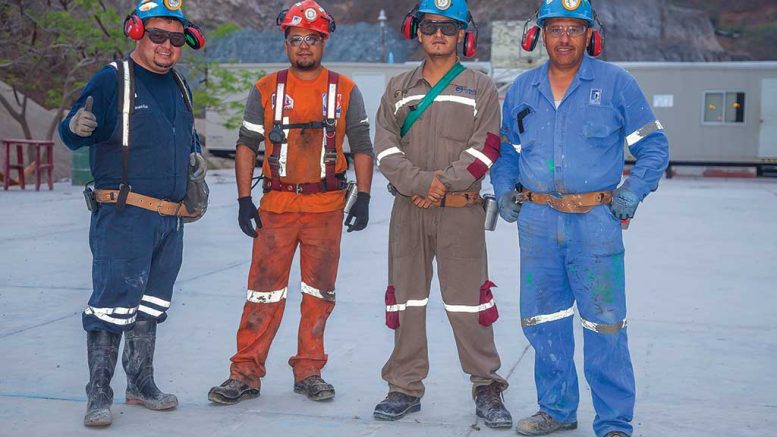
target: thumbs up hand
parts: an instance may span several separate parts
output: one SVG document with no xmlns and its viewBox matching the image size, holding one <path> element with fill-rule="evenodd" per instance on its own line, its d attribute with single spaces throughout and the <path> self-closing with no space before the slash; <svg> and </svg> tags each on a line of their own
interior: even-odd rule
<svg viewBox="0 0 777 437">
<path fill-rule="evenodd" d="M 83 107 L 79 109 L 69 122 L 69 129 L 75 134 L 81 137 L 90 137 L 98 125 L 95 115 L 92 111 L 93 103 L 93 96 L 88 96 Z"/>
</svg>

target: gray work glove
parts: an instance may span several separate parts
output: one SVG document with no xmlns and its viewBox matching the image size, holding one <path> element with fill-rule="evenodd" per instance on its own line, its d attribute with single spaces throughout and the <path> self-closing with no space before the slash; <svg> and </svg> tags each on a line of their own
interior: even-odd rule
<svg viewBox="0 0 777 437">
<path fill-rule="evenodd" d="M 615 218 L 623 220 L 633 218 L 640 201 L 639 197 L 628 189 L 625 184 L 615 190 L 610 208 L 612 213 Z"/>
<path fill-rule="evenodd" d="M 518 218 L 521 207 L 521 203 L 523 200 L 523 195 L 517 191 L 512 190 L 501 195 L 498 200 L 499 214 L 504 220 L 510 223 L 514 223 Z"/>
<path fill-rule="evenodd" d="M 200 182 L 204 180 L 207 172 L 207 162 L 201 154 L 197 152 L 190 153 L 190 166 L 189 179 L 196 182 Z"/>
<path fill-rule="evenodd" d="M 98 125 L 95 115 L 92 111 L 93 103 L 93 97 L 88 95 L 84 106 L 78 110 L 74 116 L 70 119 L 69 126 L 70 131 L 81 137 L 90 137 Z"/>
</svg>

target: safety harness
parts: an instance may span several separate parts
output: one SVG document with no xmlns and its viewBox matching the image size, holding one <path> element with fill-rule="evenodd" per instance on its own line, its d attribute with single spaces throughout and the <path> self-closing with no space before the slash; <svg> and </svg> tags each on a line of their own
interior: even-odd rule
<svg viewBox="0 0 777 437">
<path fill-rule="evenodd" d="M 123 159 L 121 183 L 118 190 L 95 190 L 95 196 L 97 203 L 115 203 L 117 212 L 123 212 L 127 204 L 149 210 L 156 211 L 163 215 L 174 215 L 180 217 L 194 217 L 199 214 L 189 212 L 183 203 L 176 203 L 145 196 L 131 192 L 131 187 L 128 182 L 128 174 L 130 143 L 130 117 L 134 110 L 135 89 L 134 72 L 134 62 L 130 56 L 119 62 L 113 62 L 108 65 L 117 70 L 118 90 L 118 109 L 122 117 L 122 151 Z M 175 69 L 171 70 L 183 97 L 188 110 L 192 112 L 192 103 L 183 78 Z M 193 135 L 197 134 L 193 125 Z"/>
<path fill-rule="evenodd" d="M 263 192 L 277 191 L 292 192 L 299 194 L 310 194 L 341 190 L 346 188 L 345 173 L 336 174 L 337 151 L 336 146 L 336 99 L 338 87 L 339 75 L 333 71 L 328 71 L 328 86 L 323 121 L 290 124 L 288 117 L 284 115 L 288 68 L 277 73 L 273 126 L 267 138 L 272 145 L 272 152 L 269 158 L 270 178 L 264 178 L 263 185 Z M 286 176 L 285 167 L 287 159 L 288 132 L 292 129 L 323 129 L 324 141 L 322 160 L 324 171 L 320 182 L 295 184 L 286 184 L 281 182 L 281 178 Z"/>
</svg>

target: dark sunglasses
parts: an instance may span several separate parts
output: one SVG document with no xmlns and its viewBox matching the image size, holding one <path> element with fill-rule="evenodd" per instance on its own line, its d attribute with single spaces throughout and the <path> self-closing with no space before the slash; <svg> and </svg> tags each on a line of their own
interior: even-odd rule
<svg viewBox="0 0 777 437">
<path fill-rule="evenodd" d="M 422 34 L 429 36 L 436 34 L 438 29 L 446 36 L 456 36 L 462 26 L 457 22 L 448 20 L 444 21 L 424 20 L 419 23 L 419 29 Z"/>
<path fill-rule="evenodd" d="M 290 37 L 286 40 L 289 45 L 293 47 L 299 47 L 303 41 L 310 46 L 316 46 L 324 39 L 319 36 L 310 34 L 305 36 L 295 35 Z"/>
<path fill-rule="evenodd" d="M 169 39 L 172 46 L 177 47 L 182 47 L 186 41 L 186 37 L 184 33 L 178 32 L 171 32 L 156 28 L 149 28 L 151 29 L 146 29 L 146 33 L 151 41 L 156 44 L 162 44 Z"/>
</svg>

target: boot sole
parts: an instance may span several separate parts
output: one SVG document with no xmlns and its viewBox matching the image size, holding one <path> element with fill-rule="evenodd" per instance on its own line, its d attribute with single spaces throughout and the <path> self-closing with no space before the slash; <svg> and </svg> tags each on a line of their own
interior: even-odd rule
<svg viewBox="0 0 777 437">
<path fill-rule="evenodd" d="M 298 386 L 296 383 L 293 390 L 295 394 L 296 393 L 305 395 L 309 399 L 315 401 L 320 401 L 329 400 L 335 397 L 335 390 L 324 390 L 317 393 L 313 395 L 308 394 L 304 387 Z"/>
<path fill-rule="evenodd" d="M 90 420 L 86 418 L 84 420 L 84 426 L 89 427 L 106 427 L 112 424 L 112 418 L 110 415 L 106 417 L 96 418 Z"/>
<path fill-rule="evenodd" d="M 542 432 L 536 431 L 525 431 L 518 429 L 515 430 L 519 435 L 530 436 L 544 436 L 559 431 L 566 431 L 573 430 L 577 429 L 577 421 L 569 424 L 564 424 L 557 428 L 551 431 L 540 431 Z"/>
<path fill-rule="evenodd" d="M 493 429 L 501 429 L 512 428 L 512 421 L 508 422 L 489 422 L 484 415 L 483 415 L 478 411 L 476 411 L 476 416 L 483 419 L 486 426 Z"/>
<path fill-rule="evenodd" d="M 395 415 L 391 415 L 375 411 L 374 412 L 374 418 L 378 420 L 389 421 L 394 421 L 398 420 L 402 418 L 407 414 L 417 412 L 421 410 L 421 406 L 419 402 L 419 404 L 415 404 L 409 407 L 405 410 Z"/>
<path fill-rule="evenodd" d="M 147 401 L 141 398 L 126 396 L 126 403 L 130 405 L 139 405 L 143 406 L 148 409 L 155 411 L 162 411 L 166 410 L 175 409 L 178 405 L 177 401 L 173 402 L 157 404 L 153 402 Z"/>
<path fill-rule="evenodd" d="M 210 392 L 208 395 L 208 400 L 215 403 L 223 405 L 233 405 L 246 400 L 258 398 L 260 396 L 260 392 L 258 390 L 254 393 L 253 391 L 247 392 L 242 393 L 239 397 L 235 398 L 229 398 L 217 393 Z"/>
</svg>

